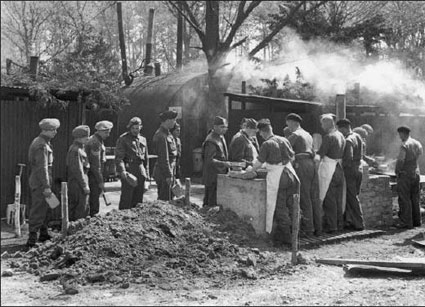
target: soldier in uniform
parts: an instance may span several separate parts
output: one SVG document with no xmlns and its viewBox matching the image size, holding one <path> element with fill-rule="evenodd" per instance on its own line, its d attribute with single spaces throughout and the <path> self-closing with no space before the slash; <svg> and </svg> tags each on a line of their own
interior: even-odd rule
<svg viewBox="0 0 425 307">
<path fill-rule="evenodd" d="M 153 171 L 153 176 L 157 184 L 158 192 L 158 199 L 165 201 L 172 200 L 173 197 L 171 188 L 175 182 L 176 162 L 177 155 L 178 153 L 176 144 L 174 138 L 170 132 L 170 130 L 175 126 L 176 122 L 177 112 L 171 111 L 164 111 L 160 116 L 161 123 L 159 128 L 155 133 L 153 137 L 153 152 L 158 156 Z"/>
<path fill-rule="evenodd" d="M 342 119 L 337 122 L 338 130 L 343 134 L 346 140 L 346 144 L 344 150 L 344 154 L 342 159 L 342 163 L 346 184 L 346 197 L 345 224 L 345 228 L 352 228 L 355 230 L 364 230 L 364 223 L 362 209 L 359 200 L 360 189 L 362 178 L 362 172 L 360 168 L 363 150 L 363 141 L 360 135 L 352 131 L 351 126 L 351 122 L 347 119 Z"/>
<path fill-rule="evenodd" d="M 137 203 L 143 203 L 144 183 L 148 176 L 147 170 L 149 169 L 148 160 L 148 149 L 145 137 L 141 136 L 140 133 L 142 126 L 142 120 L 138 117 L 133 117 L 129 122 L 127 126 L 129 130 L 121 135 L 116 142 L 115 155 L 115 159 L 116 169 L 121 179 L 121 193 L 119 205 L 119 210 L 134 208 Z M 136 178 L 137 182 L 131 180 L 132 175 Z"/>
<path fill-rule="evenodd" d="M 400 208 L 399 213 L 400 223 L 396 224 L 396 227 L 401 228 L 411 228 L 421 226 L 421 221 L 420 206 L 419 202 L 420 198 L 420 172 L 418 162 L 419 156 L 423 154 L 423 148 L 420 142 L 410 137 L 410 128 L 406 126 L 402 126 L 397 129 L 400 138 L 402 142 L 396 164 L 395 172 L 397 176 L 397 187 L 399 207 Z"/>
<path fill-rule="evenodd" d="M 353 131 L 354 132 L 361 136 L 363 145 L 363 149 L 362 156 L 363 161 L 367 163 L 370 167 L 371 166 L 377 167 L 378 165 L 375 159 L 371 157 L 366 155 L 367 149 L 367 139 L 369 135 L 369 131 L 362 127 L 364 126 L 366 127 L 370 127 L 371 130 L 368 130 L 373 132 L 373 131 L 370 125 L 365 124 L 365 125 L 358 127 L 354 128 Z"/>
<path fill-rule="evenodd" d="M 318 171 L 319 185 L 319 198 L 322 203 L 323 217 L 323 230 L 330 233 L 333 233 L 343 229 L 344 225 L 343 216 L 344 186 L 345 180 L 342 165 L 342 159 L 344 154 L 345 142 L 344 136 L 335 127 L 334 114 L 326 114 L 321 116 L 321 125 L 326 134 L 323 136 L 322 143 L 316 157 L 320 157 L 320 162 Z"/>
<path fill-rule="evenodd" d="M 91 217 L 99 213 L 99 198 L 102 192 L 104 192 L 104 184 L 103 171 L 106 160 L 104 140 L 109 137 L 111 129 L 113 128 L 113 123 L 105 120 L 96 123 L 95 127 L 96 131 L 89 139 L 85 147 L 86 152 L 89 160 L 90 168 L 88 174 L 90 191 L 89 204 Z"/>
<path fill-rule="evenodd" d="M 300 181 L 300 192 L 301 225 L 300 229 L 306 236 L 313 235 L 315 231 L 319 235 L 322 230 L 322 223 L 318 189 L 318 178 L 314 160 L 315 153 L 313 149 L 313 139 L 311 135 L 301 127 L 302 118 L 297 114 L 291 113 L 286 116 L 286 123 L 290 133 L 288 137 L 287 137 L 295 153 L 294 167 Z"/>
<path fill-rule="evenodd" d="M 87 155 L 84 149 L 84 147 L 88 140 L 90 135 L 90 128 L 86 125 L 81 125 L 74 128 L 72 132 L 74 139 L 74 141 L 69 148 L 66 159 L 68 178 L 68 189 L 69 211 L 69 220 L 73 221 L 89 216 L 89 207 L 88 200 L 90 192 L 88 176 L 87 174 L 90 166 Z"/>
<path fill-rule="evenodd" d="M 246 162 L 247 165 L 252 165 L 253 161 L 257 158 L 258 152 L 252 137 L 256 137 L 257 129 L 257 121 L 251 118 L 247 118 L 245 122 L 244 128 L 233 137 L 231 142 L 229 146 L 229 160 L 237 162 Z"/>
<path fill-rule="evenodd" d="M 45 198 L 51 196 L 52 192 L 51 188 L 53 183 L 52 178 L 53 149 L 50 142 L 55 136 L 60 125 L 59 120 L 54 118 L 45 118 L 38 123 L 41 130 L 40 135 L 35 138 L 30 145 L 28 154 L 30 170 L 29 184 L 31 191 L 31 196 L 32 200 L 29 217 L 29 237 L 27 243 L 27 247 L 34 247 L 36 243 L 38 230 L 40 232 L 39 241 L 43 242 L 51 238 L 49 234 L 47 225 L 49 208 Z"/>
<path fill-rule="evenodd" d="M 242 132 L 246 127 L 248 118 L 242 118 L 240 125 L 240 129 L 232 138 L 230 143 L 232 143 L 233 142 L 235 138 L 237 138 L 241 136 Z M 256 133 L 255 135 L 251 136 L 250 139 L 250 140 L 258 152 L 260 147 L 257 137 Z"/>
<path fill-rule="evenodd" d="M 205 192 L 203 206 L 217 206 L 217 174 L 226 174 L 231 164 L 228 161 L 228 153 L 226 141 L 223 135 L 227 132 L 228 126 L 227 120 L 222 117 L 216 116 L 214 120 L 212 131 L 207 136 L 202 146 L 203 158 L 203 183 L 205 186 Z"/>
<path fill-rule="evenodd" d="M 299 202 L 294 202 L 294 194 L 299 194 L 299 180 L 291 163 L 294 158 L 294 152 L 289 142 L 286 138 L 280 136 L 274 135 L 272 127 L 269 119 L 263 119 L 258 122 L 258 128 L 261 136 L 265 141 L 261 144 L 259 155 L 254 164 L 252 170 L 254 172 L 264 165 L 268 172 L 266 180 L 267 186 L 266 232 L 271 234 L 274 245 L 291 244 L 291 222 L 292 210 L 294 205 L 299 206 Z"/>
<path fill-rule="evenodd" d="M 181 160 L 182 146 L 180 137 L 181 129 L 179 124 L 177 122 L 174 127 L 170 131 L 174 138 L 176 145 L 177 149 L 176 168 L 176 174 L 175 178 L 178 179 L 182 178 L 181 177 Z"/>
</svg>

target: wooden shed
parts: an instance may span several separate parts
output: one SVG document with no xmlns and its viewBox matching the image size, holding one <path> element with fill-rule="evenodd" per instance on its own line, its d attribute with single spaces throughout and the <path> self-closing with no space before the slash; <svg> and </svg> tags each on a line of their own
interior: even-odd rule
<svg viewBox="0 0 425 307">
<path fill-rule="evenodd" d="M 176 110 L 179 114 L 177 121 L 181 126 L 182 156 L 182 176 L 191 176 L 193 169 L 192 153 L 195 148 L 200 147 L 207 133 L 203 120 L 205 113 L 205 109 L 208 91 L 207 73 L 194 73 L 182 72 L 152 77 L 154 76 L 142 77 L 134 80 L 133 84 L 125 89 L 124 93 L 130 101 L 129 105 L 123 107 L 118 117 L 120 134 L 127 131 L 126 125 L 132 117 L 137 116 L 142 119 L 143 125 L 141 134 L 145 136 L 148 142 L 148 148 L 152 146 L 152 139 L 155 132 L 160 126 L 159 114 L 165 110 L 171 109 Z"/>
</svg>

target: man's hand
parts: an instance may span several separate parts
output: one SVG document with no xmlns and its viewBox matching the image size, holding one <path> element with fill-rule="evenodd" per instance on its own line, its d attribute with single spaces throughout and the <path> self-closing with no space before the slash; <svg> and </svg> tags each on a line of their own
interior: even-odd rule
<svg viewBox="0 0 425 307">
<path fill-rule="evenodd" d="M 90 193 L 90 189 L 87 187 L 84 188 L 84 193 L 85 195 L 89 195 Z"/>
<path fill-rule="evenodd" d="M 105 187 L 104 185 L 104 182 L 100 182 L 102 183 L 99 183 L 99 187 L 103 192 Z"/>
<path fill-rule="evenodd" d="M 50 188 L 46 188 L 45 190 L 44 188 L 43 195 L 46 197 L 50 197 L 52 193 L 51 189 Z"/>
<path fill-rule="evenodd" d="M 232 166 L 231 162 L 227 161 L 225 161 L 225 167 L 230 168 L 231 168 L 231 164 Z"/>
<path fill-rule="evenodd" d="M 120 174 L 121 180 L 126 180 L 127 174 L 127 173 L 128 172 L 124 171 Z"/>
</svg>

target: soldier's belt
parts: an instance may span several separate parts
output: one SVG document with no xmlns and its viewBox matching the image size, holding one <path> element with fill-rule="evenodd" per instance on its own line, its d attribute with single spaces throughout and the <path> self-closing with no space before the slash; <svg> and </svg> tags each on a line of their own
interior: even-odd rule
<svg viewBox="0 0 425 307">
<path fill-rule="evenodd" d="M 295 160 L 302 160 L 309 159 L 313 159 L 314 156 L 312 154 L 308 153 L 297 153 L 299 154 L 295 154 Z"/>
</svg>

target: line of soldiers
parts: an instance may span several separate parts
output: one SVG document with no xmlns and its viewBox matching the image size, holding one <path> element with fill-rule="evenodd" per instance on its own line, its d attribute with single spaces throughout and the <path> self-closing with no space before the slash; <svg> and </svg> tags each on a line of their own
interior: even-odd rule
<svg viewBox="0 0 425 307">
<path fill-rule="evenodd" d="M 377 161 L 366 155 L 366 138 L 373 132 L 373 128 L 367 124 L 356 128 L 357 133 L 352 130 L 349 119 L 342 119 L 336 122 L 334 114 L 325 114 L 320 117 L 321 126 L 325 133 L 318 151 L 313 150 L 313 137 L 301 127 L 302 119 L 298 114 L 292 113 L 286 117 L 285 137 L 275 135 L 269 119 L 262 119 L 258 122 L 251 118 L 242 120 L 240 131 L 233 137 L 228 150 L 224 136 L 228 128 L 227 119 L 217 116 L 214 121 L 213 128 L 203 143 L 203 182 L 205 186 L 204 206 L 217 206 L 217 174 L 226 174 L 231 166 L 231 161 L 246 162 L 246 172 L 255 172 L 261 168 L 267 168 L 267 195 L 266 230 L 276 245 L 291 243 L 291 218 L 292 206 L 296 205 L 293 195 L 299 194 L 301 214 L 301 235 L 320 235 L 324 232 L 333 233 L 344 229 L 363 230 L 365 226 L 359 196 L 362 177 L 361 160 L 375 166 Z M 398 184 L 401 223 L 398 227 L 411 227 L 420 225 L 419 203 L 419 170 L 417 161 L 423 150 L 419 142 L 409 137 L 409 128 L 401 126 L 398 130 L 402 143 L 396 169 Z M 257 130 L 264 141 L 259 147 L 256 136 Z"/>
<path fill-rule="evenodd" d="M 103 172 L 106 159 L 106 150 L 103 142 L 110 134 L 113 125 L 110 121 L 103 120 L 95 124 L 96 132 L 90 137 L 90 128 L 86 125 L 79 125 L 73 129 L 72 134 L 74 141 L 69 148 L 66 158 L 67 171 L 69 220 L 72 221 L 89 216 L 94 216 L 99 213 L 99 199 L 104 190 L 104 183 Z M 38 123 L 42 133 L 34 139 L 29 148 L 29 161 L 30 173 L 29 182 L 32 200 L 29 217 L 29 237 L 27 243 L 28 248 L 35 246 L 37 239 L 42 242 L 51 238 L 48 232 L 49 206 L 45 200 L 52 195 L 52 179 L 53 149 L 51 141 L 55 136 L 60 125 L 59 120 L 54 118 L 45 118 Z M 122 134 L 117 140 L 115 150 L 115 160 L 116 170 L 121 179 L 121 194 L 119 204 L 119 209 L 127 209 L 135 207 L 137 203 L 142 203 L 145 190 L 145 182 L 149 177 L 149 162 L 147 142 L 145 137 L 141 136 L 142 122 L 140 118 L 134 117 L 129 122 L 127 126 L 128 131 Z M 154 167 L 153 175 L 158 187 L 158 200 L 172 200 L 171 188 L 176 182 L 177 163 L 181 153 L 181 144 L 178 136 L 180 127 L 176 126 L 177 113 L 173 111 L 166 111 L 160 114 L 161 125 L 153 137 L 153 151 L 158 157 Z M 175 137 L 171 134 L 170 129 L 174 129 Z"/>
</svg>

